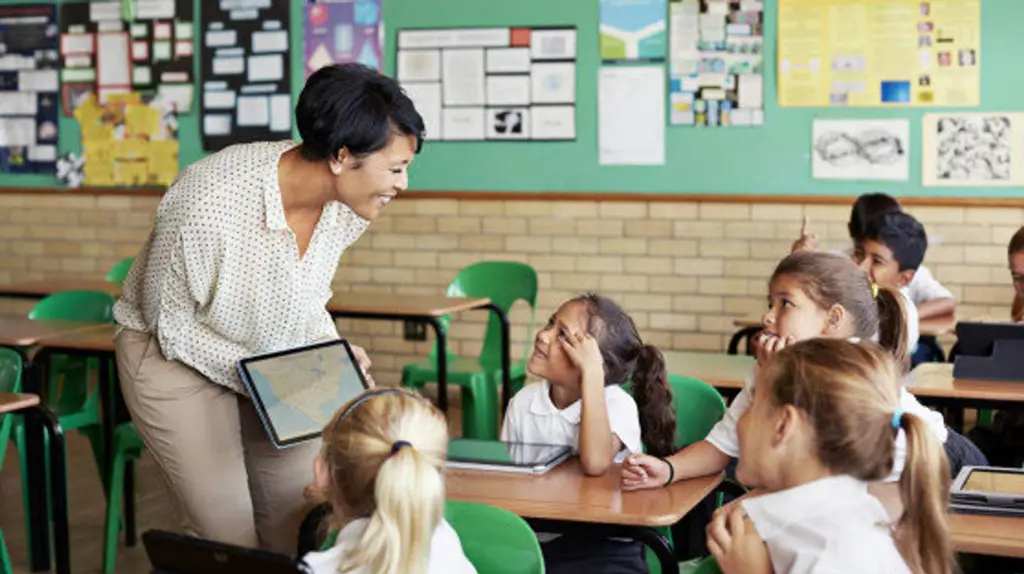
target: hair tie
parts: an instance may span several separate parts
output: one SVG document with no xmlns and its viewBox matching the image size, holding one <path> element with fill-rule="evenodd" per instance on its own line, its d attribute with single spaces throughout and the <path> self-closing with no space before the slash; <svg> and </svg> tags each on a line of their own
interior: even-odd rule
<svg viewBox="0 0 1024 574">
<path fill-rule="evenodd" d="M 412 447 L 412 445 L 409 441 L 399 440 L 394 442 L 393 442 L 390 453 L 393 457 L 401 448 L 406 447 Z"/>
<path fill-rule="evenodd" d="M 879 289 L 878 284 L 873 282 L 872 282 L 871 286 L 874 299 L 878 297 Z"/>
<path fill-rule="evenodd" d="M 891 421 L 891 426 L 898 431 L 901 427 L 901 422 L 904 412 L 902 408 L 897 408 L 894 412 Z"/>
</svg>

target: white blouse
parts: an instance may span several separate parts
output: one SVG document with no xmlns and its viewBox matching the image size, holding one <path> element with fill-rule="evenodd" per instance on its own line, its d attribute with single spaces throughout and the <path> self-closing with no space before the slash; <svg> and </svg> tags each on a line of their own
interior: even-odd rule
<svg viewBox="0 0 1024 574">
<path fill-rule="evenodd" d="M 212 380 L 237 392 L 244 392 L 235 366 L 240 359 L 338 336 L 334 321 L 325 308 L 332 295 L 331 285 L 342 252 L 362 235 L 369 223 L 339 201 L 326 204 L 304 255 L 300 260 L 296 237 L 287 225 L 278 179 L 278 165 L 282 154 L 299 144 L 289 141 L 235 145 L 185 168 L 158 205 L 154 228 L 124 282 L 123 293 L 114 310 L 115 321 L 122 327 L 156 335 L 165 358 L 182 362 Z"/>
</svg>

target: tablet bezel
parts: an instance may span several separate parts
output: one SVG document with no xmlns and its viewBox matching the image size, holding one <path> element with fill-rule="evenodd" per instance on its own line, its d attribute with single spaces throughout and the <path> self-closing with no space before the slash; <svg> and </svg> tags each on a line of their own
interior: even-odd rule
<svg viewBox="0 0 1024 574">
<path fill-rule="evenodd" d="M 967 466 L 962 468 L 951 486 L 951 499 L 956 500 L 969 499 L 977 503 L 983 499 L 991 504 L 996 503 L 1009 504 L 1013 506 L 1021 506 L 1024 494 L 1003 493 L 983 491 L 966 490 L 965 486 L 972 473 L 976 471 L 1005 474 L 1024 475 L 1024 469 L 1009 467 L 977 466 Z"/>
<path fill-rule="evenodd" d="M 321 434 L 322 429 L 318 429 L 314 432 L 286 440 L 282 440 L 270 419 L 265 406 L 251 379 L 248 364 L 328 347 L 342 345 L 353 364 L 364 391 L 371 388 L 347 340 L 343 338 L 339 338 L 312 344 L 254 356 L 241 359 L 236 367 L 261 421 L 267 430 L 274 445 L 279 449 L 283 449 L 312 440 Z"/>
<path fill-rule="evenodd" d="M 572 446 L 541 443 L 524 443 L 464 438 L 455 438 L 450 440 L 446 461 L 456 463 L 460 465 L 475 465 L 499 467 L 513 469 L 527 469 L 534 470 L 546 468 L 564 460 L 573 454 Z M 453 459 L 450 446 L 455 441 L 499 444 L 508 445 L 519 445 L 529 447 L 544 447 L 557 449 L 554 455 L 540 461 L 531 463 L 522 463 L 474 459 L 463 457 Z"/>
</svg>

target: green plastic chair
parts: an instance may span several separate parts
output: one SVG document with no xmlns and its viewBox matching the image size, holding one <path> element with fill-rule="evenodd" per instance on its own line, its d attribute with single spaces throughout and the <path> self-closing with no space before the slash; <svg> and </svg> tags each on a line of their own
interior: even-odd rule
<svg viewBox="0 0 1024 574">
<path fill-rule="evenodd" d="M 22 363 L 21 356 L 12 349 L 0 347 L 0 391 L 15 393 L 20 392 L 22 379 Z M 6 446 L 9 439 L 16 419 L 16 415 L 0 415 L 0 469 L 2 469 Z M 11 574 L 13 569 L 9 558 L 2 531 L 0 531 L 0 574 Z"/>
<path fill-rule="evenodd" d="M 140 457 L 145 448 L 144 442 L 133 423 L 128 422 L 120 425 L 115 429 L 112 449 L 114 454 L 110 473 L 107 503 L 103 559 L 103 574 L 113 574 L 115 567 L 118 538 L 121 529 L 122 505 L 124 494 L 124 478 L 127 465 Z"/>
<path fill-rule="evenodd" d="M 701 558 L 679 563 L 679 568 L 680 574 L 722 574 L 717 562 L 712 555 Z"/>
<path fill-rule="evenodd" d="M 447 356 L 448 383 L 462 388 L 463 437 L 490 440 L 498 439 L 498 389 L 501 385 L 501 321 L 493 315 L 488 319 L 481 356 L 475 361 L 461 358 L 450 351 Z M 533 332 L 538 288 L 537 274 L 533 268 L 523 262 L 479 262 L 462 269 L 448 287 L 447 296 L 487 297 L 507 314 L 517 300 L 525 300 L 532 310 L 526 341 L 530 341 Z M 421 391 L 428 382 L 437 382 L 436 347 L 427 359 L 404 366 L 401 385 Z M 517 362 L 513 359 L 509 368 L 513 394 L 523 386 L 526 376 L 526 362 L 530 346 L 528 343 L 523 357 Z M 443 332 L 447 333 L 451 318 L 446 315 L 440 319 Z"/>
<path fill-rule="evenodd" d="M 464 553 L 476 570 L 482 574 L 543 574 L 545 570 L 543 556 L 535 533 L 522 518 L 510 512 L 494 507 L 467 502 L 447 501 L 445 509 L 445 518 L 458 534 Z"/>
<path fill-rule="evenodd" d="M 110 269 L 105 278 L 106 282 L 117 283 L 122 283 L 127 275 L 134 261 L 134 257 L 129 257 L 119 261 Z"/>
</svg>

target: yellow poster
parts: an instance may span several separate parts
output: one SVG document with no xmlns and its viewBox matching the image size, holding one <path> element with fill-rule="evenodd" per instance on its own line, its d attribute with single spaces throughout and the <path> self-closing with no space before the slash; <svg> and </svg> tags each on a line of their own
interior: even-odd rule
<svg viewBox="0 0 1024 574">
<path fill-rule="evenodd" d="M 779 0 L 778 29 L 778 78 L 779 104 L 783 107 L 876 107 L 919 106 L 972 107 L 980 104 L 980 0 Z"/>
</svg>

